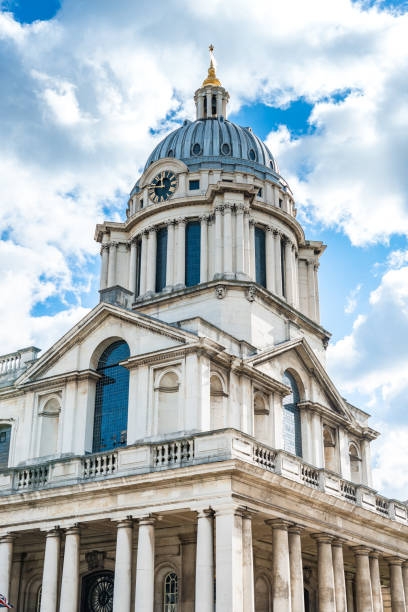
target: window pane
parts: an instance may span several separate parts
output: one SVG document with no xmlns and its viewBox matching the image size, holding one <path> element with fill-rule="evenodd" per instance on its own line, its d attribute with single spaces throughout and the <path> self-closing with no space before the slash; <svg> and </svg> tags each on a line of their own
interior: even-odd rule
<svg viewBox="0 0 408 612">
<path fill-rule="evenodd" d="M 200 283 L 200 252 L 201 230 L 199 222 L 189 222 L 186 227 L 186 241 L 185 264 L 185 282 L 186 286 L 192 286 Z"/>
<path fill-rule="evenodd" d="M 302 457 L 301 423 L 300 418 L 300 411 L 298 405 L 300 398 L 297 385 L 293 377 L 289 372 L 285 372 L 283 378 L 283 382 L 292 388 L 292 393 L 283 399 L 283 425 L 284 447 L 285 450 L 298 456 Z"/>
<path fill-rule="evenodd" d="M 167 227 L 160 229 L 157 233 L 157 242 L 156 265 L 156 292 L 162 291 L 166 284 L 166 272 L 167 250 Z"/>
<path fill-rule="evenodd" d="M 256 274 L 256 282 L 261 285 L 266 287 L 266 269 L 265 246 L 265 234 L 264 230 L 258 227 L 255 227 L 255 252 Z"/>
<path fill-rule="evenodd" d="M 176 573 L 172 572 L 165 577 L 164 582 L 164 612 L 177 612 L 178 608 L 178 578 Z"/>
<path fill-rule="evenodd" d="M 190 180 L 189 183 L 189 190 L 199 190 L 200 186 L 200 181 L 198 180 Z"/>
<path fill-rule="evenodd" d="M 117 363 L 126 359 L 130 356 L 129 346 L 124 341 L 118 341 L 109 346 L 101 356 L 98 366 L 97 371 L 102 377 L 97 383 L 96 389 L 93 444 L 93 452 L 106 451 L 116 447 L 126 445 L 127 438 L 129 371 Z"/>
<path fill-rule="evenodd" d="M 0 429 L 0 468 L 8 467 L 9 453 L 10 442 L 11 434 L 11 426 L 1 426 Z"/>
</svg>

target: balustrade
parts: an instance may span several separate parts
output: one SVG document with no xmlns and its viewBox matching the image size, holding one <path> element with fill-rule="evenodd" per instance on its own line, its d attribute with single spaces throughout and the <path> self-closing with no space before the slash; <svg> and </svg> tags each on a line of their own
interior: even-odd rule
<svg viewBox="0 0 408 612">
<path fill-rule="evenodd" d="M 83 477 L 87 479 L 114 474 L 117 470 L 117 452 L 111 452 L 109 453 L 99 454 L 83 458 Z"/>
</svg>

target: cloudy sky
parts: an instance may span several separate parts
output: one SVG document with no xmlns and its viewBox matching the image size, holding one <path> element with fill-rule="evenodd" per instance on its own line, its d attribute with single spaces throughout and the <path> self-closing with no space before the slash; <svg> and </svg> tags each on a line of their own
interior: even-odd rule
<svg viewBox="0 0 408 612">
<path fill-rule="evenodd" d="M 320 267 L 322 323 L 334 334 L 329 351 L 329 372 L 345 397 L 373 414 L 371 425 L 383 432 L 373 452 L 375 486 L 388 495 L 408 499 L 408 77 L 408 5 L 407 1 L 293 0 L 156 0 L 99 0 L 93 3 L 82 0 L 0 0 L 0 318 L 0 355 L 34 343 L 44 350 L 97 303 L 99 256 L 93 237 L 95 223 L 105 218 L 123 220 L 128 193 L 156 142 L 185 118 L 193 118 L 193 93 L 207 72 L 209 42 L 215 45 L 219 76 L 231 95 L 230 118 L 252 129 L 269 144 L 295 194 L 300 218 L 310 239 L 323 239 L 328 246 Z"/>
</svg>

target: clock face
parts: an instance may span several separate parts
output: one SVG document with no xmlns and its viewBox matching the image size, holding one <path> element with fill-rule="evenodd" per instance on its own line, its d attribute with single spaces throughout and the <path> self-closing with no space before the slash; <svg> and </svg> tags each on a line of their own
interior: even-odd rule
<svg viewBox="0 0 408 612">
<path fill-rule="evenodd" d="M 177 185 L 177 179 L 174 173 L 168 170 L 164 170 L 155 177 L 149 187 L 149 196 L 152 201 L 156 203 L 161 202 L 166 200 L 175 192 Z"/>
</svg>

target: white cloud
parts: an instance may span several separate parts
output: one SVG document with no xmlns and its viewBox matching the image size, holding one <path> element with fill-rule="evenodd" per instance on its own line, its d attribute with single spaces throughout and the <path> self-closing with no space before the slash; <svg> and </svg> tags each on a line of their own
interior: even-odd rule
<svg viewBox="0 0 408 612">
<path fill-rule="evenodd" d="M 360 283 L 353 289 L 352 289 L 346 299 L 346 304 L 344 310 L 346 314 L 352 314 L 355 310 L 357 306 L 358 301 L 358 297 L 362 287 L 362 283 Z"/>
</svg>

